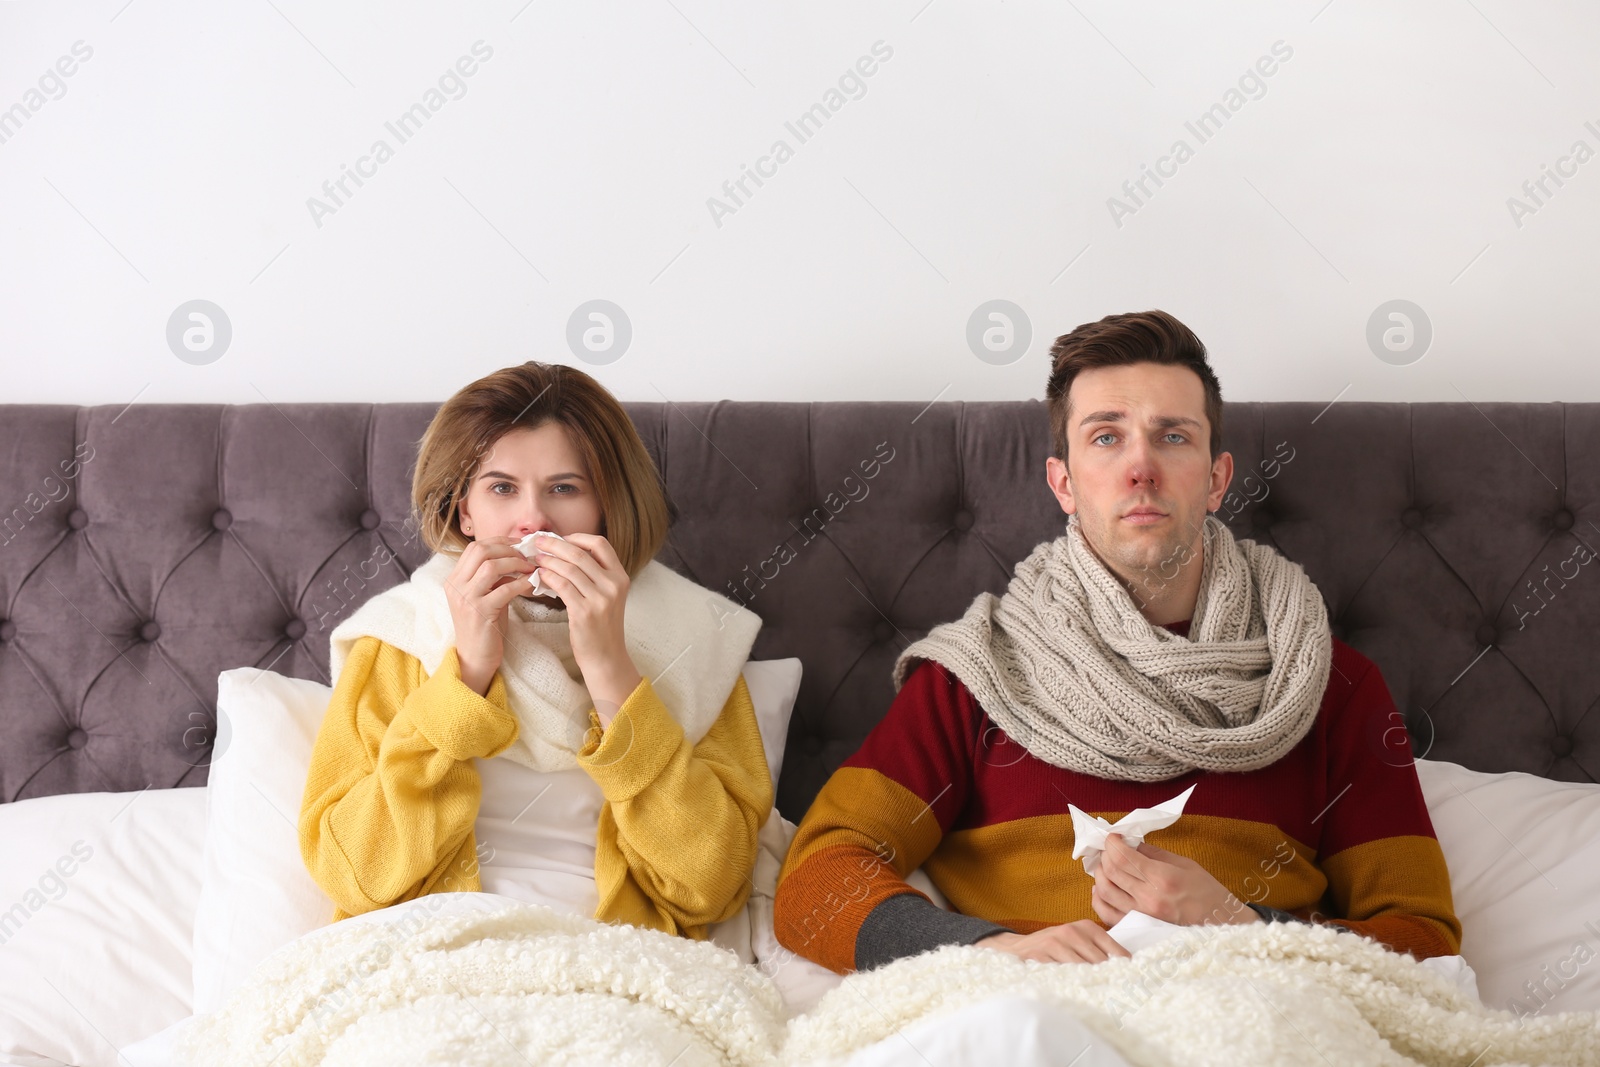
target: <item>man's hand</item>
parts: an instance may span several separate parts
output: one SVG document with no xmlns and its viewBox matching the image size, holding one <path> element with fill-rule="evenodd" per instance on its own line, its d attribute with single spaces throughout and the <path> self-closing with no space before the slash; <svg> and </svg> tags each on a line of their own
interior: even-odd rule
<svg viewBox="0 0 1600 1067">
<path fill-rule="evenodd" d="M 1098 963 L 1114 956 L 1129 958 L 1131 954 L 1113 939 L 1101 925 L 1091 920 L 1080 920 L 1070 923 L 1048 927 L 1026 935 L 1006 931 L 983 938 L 974 944 L 1010 953 L 1022 959 L 1044 962 L 1069 962 Z"/>
<path fill-rule="evenodd" d="M 1092 907 L 1108 927 L 1113 926 L 1128 912 L 1136 910 L 1176 925 L 1243 924 L 1261 921 L 1258 915 L 1235 896 L 1196 861 L 1143 842 L 1137 850 L 1127 844 L 1121 834 L 1109 834 L 1095 873 L 1095 885 L 1091 895 Z"/>
</svg>

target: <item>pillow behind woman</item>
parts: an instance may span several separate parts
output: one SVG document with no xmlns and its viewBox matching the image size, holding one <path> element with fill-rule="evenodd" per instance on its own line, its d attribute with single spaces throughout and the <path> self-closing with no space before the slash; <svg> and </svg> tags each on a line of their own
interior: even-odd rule
<svg viewBox="0 0 1600 1067">
<path fill-rule="evenodd" d="M 486 891 L 700 939 L 743 906 L 773 790 L 742 668 L 761 624 L 757 616 L 653 560 L 666 535 L 670 515 L 658 472 L 621 405 L 595 379 L 571 367 L 531 362 L 496 372 L 465 387 L 443 405 L 422 437 L 412 490 L 420 533 L 435 554 L 404 583 L 370 600 L 331 634 L 334 694 L 315 741 L 299 822 L 300 849 L 311 875 L 336 904 L 335 920 L 437 892 Z M 561 535 L 536 538 L 526 557 L 514 545 L 537 530 Z"/>
</svg>

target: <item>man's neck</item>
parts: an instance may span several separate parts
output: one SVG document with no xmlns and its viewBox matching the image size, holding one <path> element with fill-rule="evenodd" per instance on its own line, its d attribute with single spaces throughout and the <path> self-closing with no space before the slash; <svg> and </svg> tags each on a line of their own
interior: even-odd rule
<svg viewBox="0 0 1600 1067">
<path fill-rule="evenodd" d="M 1132 581 L 1122 575 L 1117 575 L 1127 589 L 1144 618 L 1153 625 L 1163 626 L 1192 618 L 1198 599 L 1201 576 L 1203 572 L 1203 547 L 1194 552 L 1188 562 L 1177 568 L 1177 573 L 1170 578 L 1165 577 L 1164 570 L 1159 569 Z"/>
<path fill-rule="evenodd" d="M 1148 601 L 1140 606 L 1141 615 L 1153 625 L 1163 626 L 1188 620 L 1192 618 L 1197 599 L 1197 594 L 1191 594 L 1185 602 L 1172 597 L 1165 602 Z M 1134 600 L 1138 604 L 1137 593 Z"/>
</svg>

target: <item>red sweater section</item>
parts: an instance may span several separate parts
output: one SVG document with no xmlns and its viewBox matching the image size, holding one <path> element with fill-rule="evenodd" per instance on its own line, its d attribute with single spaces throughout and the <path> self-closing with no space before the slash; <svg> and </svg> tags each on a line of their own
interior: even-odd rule
<svg viewBox="0 0 1600 1067">
<path fill-rule="evenodd" d="M 1376 666 L 1358 651 L 1333 638 L 1332 668 L 1318 716 L 1309 733 L 1285 756 L 1265 769 L 1235 774 L 1194 771 L 1157 783 L 1113 781 L 1059 768 L 1029 754 L 989 718 L 967 688 L 943 666 L 926 660 L 915 666 L 895 704 L 922 721 L 909 730 L 886 721 L 843 766 L 874 768 L 930 803 L 944 833 L 1036 816 L 1066 814 L 1069 802 L 1088 812 L 1125 812 L 1162 802 L 1198 783 L 1184 813 L 1267 822 L 1324 857 L 1379 838 L 1407 835 L 1434 837 L 1402 719 Z M 1168 627 L 1185 635 L 1187 622 Z"/>
</svg>

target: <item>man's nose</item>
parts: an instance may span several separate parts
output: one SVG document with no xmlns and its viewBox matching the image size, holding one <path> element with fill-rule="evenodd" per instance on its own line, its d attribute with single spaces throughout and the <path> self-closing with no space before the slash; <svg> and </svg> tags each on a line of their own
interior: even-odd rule
<svg viewBox="0 0 1600 1067">
<path fill-rule="evenodd" d="M 1154 486 L 1158 480 L 1158 469 L 1153 455 L 1147 443 L 1141 440 L 1134 440 L 1125 445 L 1123 458 L 1126 465 L 1126 473 L 1131 485 L 1135 486 L 1146 485 Z"/>
</svg>

